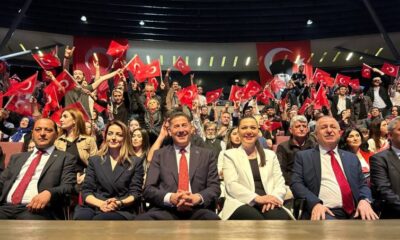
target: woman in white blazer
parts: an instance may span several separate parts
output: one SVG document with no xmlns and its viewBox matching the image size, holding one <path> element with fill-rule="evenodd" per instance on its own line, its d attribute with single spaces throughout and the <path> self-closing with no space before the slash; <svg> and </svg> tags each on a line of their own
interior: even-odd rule
<svg viewBox="0 0 400 240">
<path fill-rule="evenodd" d="M 225 220 L 230 219 L 239 220 L 290 219 L 289 215 L 282 209 L 283 199 L 286 193 L 285 184 L 276 154 L 272 151 L 263 149 L 258 141 L 259 128 L 258 123 L 254 117 L 245 117 L 240 120 L 238 129 L 242 144 L 239 148 L 226 150 L 224 156 L 223 170 L 226 192 L 226 198 L 224 206 L 220 214 L 221 219 Z"/>
</svg>

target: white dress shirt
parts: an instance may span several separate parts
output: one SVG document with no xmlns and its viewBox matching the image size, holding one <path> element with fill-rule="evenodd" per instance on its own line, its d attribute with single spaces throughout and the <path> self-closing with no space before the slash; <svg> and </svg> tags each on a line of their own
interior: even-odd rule
<svg viewBox="0 0 400 240">
<path fill-rule="evenodd" d="M 386 104 L 379 94 L 379 91 L 380 87 L 375 87 L 373 88 L 374 94 L 373 108 L 374 107 L 376 107 L 382 109 L 382 108 L 386 108 Z"/>
<path fill-rule="evenodd" d="M 340 96 L 339 94 L 338 99 L 337 107 L 338 111 L 337 114 L 339 114 L 343 111 L 346 110 L 346 96 Z"/>
<path fill-rule="evenodd" d="M 31 202 L 32 198 L 36 196 L 38 193 L 38 182 L 42 172 L 48 160 L 55 148 L 53 145 L 45 150 L 46 152 L 47 153 L 43 153 L 40 161 L 30 182 L 27 187 L 22 199 L 21 204 L 27 204 Z M 21 169 L 7 196 L 7 203 L 11 203 L 12 202 L 11 198 L 17 187 L 18 186 L 29 167 L 33 160 L 36 156 L 38 150 L 35 146 L 35 148 L 30 156 L 24 164 Z"/>
<path fill-rule="evenodd" d="M 331 164 L 331 157 L 328 149 L 325 149 L 319 145 L 321 164 L 321 185 L 319 194 L 319 198 L 323 201 L 323 205 L 329 208 L 342 208 L 342 198 L 341 191 Z M 343 167 L 340 156 L 338 152 L 338 148 L 333 149 L 335 157 L 337 160 L 344 174 Z"/>
</svg>

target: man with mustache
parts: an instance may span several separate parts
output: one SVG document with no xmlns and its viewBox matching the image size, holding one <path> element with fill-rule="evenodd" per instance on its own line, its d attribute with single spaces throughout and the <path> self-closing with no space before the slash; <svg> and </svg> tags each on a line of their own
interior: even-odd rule
<svg viewBox="0 0 400 240">
<path fill-rule="evenodd" d="M 350 152 L 339 150 L 337 146 L 340 138 L 340 128 L 338 122 L 332 117 L 328 116 L 324 116 L 317 121 L 315 132 L 318 144 L 316 148 L 298 152 L 295 157 L 295 161 L 293 169 L 292 180 L 290 187 L 295 198 L 300 198 L 305 199 L 305 209 L 303 214 L 303 218 L 314 220 L 337 219 L 349 219 L 360 218 L 364 220 L 375 220 L 379 218 L 372 209 L 370 204 L 372 197 L 361 170 L 361 166 L 357 156 Z"/>
<path fill-rule="evenodd" d="M 195 220 L 218 220 L 219 218 L 215 212 L 215 204 L 220 194 L 219 179 L 216 164 L 216 156 L 211 150 L 194 146 L 190 142 L 192 131 L 192 127 L 189 116 L 181 112 L 175 112 L 170 116 L 169 123 L 169 133 L 173 140 L 173 145 L 167 146 L 160 149 L 155 152 L 150 165 L 148 172 L 143 194 L 145 201 L 149 202 L 153 207 L 147 212 L 137 217 L 136 220 L 176 220 L 180 219 Z"/>
<path fill-rule="evenodd" d="M 75 168 L 77 159 L 71 154 L 55 149 L 54 143 L 57 138 L 57 127 L 55 122 L 50 119 L 43 118 L 37 120 L 32 131 L 32 138 L 35 144 L 34 151 L 16 154 L 11 157 L 9 165 L 0 175 L 0 219 L 25 219 L 40 220 L 53 219 L 61 216 L 58 213 L 62 210 L 61 204 L 68 194 L 71 194 L 76 183 L 76 177 Z"/>
</svg>

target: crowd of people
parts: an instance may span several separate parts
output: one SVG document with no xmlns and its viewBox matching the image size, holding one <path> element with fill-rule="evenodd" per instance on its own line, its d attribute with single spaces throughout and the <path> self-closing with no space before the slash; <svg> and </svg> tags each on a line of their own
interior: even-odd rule
<svg viewBox="0 0 400 240">
<path fill-rule="evenodd" d="M 268 105 L 261 108 L 255 98 L 244 102 L 236 101 L 219 107 L 215 102 L 207 105 L 201 86 L 197 86 L 198 95 L 190 107 L 181 103 L 178 95 L 179 81 L 170 78 L 172 70 L 168 69 L 158 87 L 149 82 L 139 83 L 133 74 L 122 67 L 102 76 L 98 73 L 99 64 L 95 61 L 96 75 L 91 85 L 81 70 L 75 69 L 72 74 L 77 86 L 64 94 L 63 107 L 79 101 L 84 109 L 64 107 L 58 122 L 43 116 L 46 95 L 38 94 L 31 98 L 36 105 L 31 116 L 24 116 L 5 109 L 0 110 L 0 126 L 2 141 L 23 142 L 23 152 L 13 155 L 7 166 L 0 166 L 0 219 L 65 219 L 64 207 L 73 208 L 72 218 L 76 220 L 257 220 L 289 220 L 294 218 L 288 208 L 293 207 L 293 198 L 305 201 L 302 218 L 315 220 L 330 219 L 352 219 L 375 220 L 381 218 L 400 218 L 400 118 L 399 113 L 400 85 L 377 68 L 372 68 L 371 85 L 366 89 L 338 85 L 326 89 L 331 105 L 315 108 L 313 102 L 300 114 L 300 110 L 308 98 L 312 98 L 319 86 L 309 81 L 301 66 L 283 90 L 275 95 L 281 99 L 271 99 Z M 109 102 L 97 97 L 96 90 L 104 80 L 108 82 Z M 74 48 L 67 47 L 65 51 L 64 69 L 69 70 Z M 278 136 L 288 136 L 288 141 L 278 142 Z M 105 111 L 99 111 L 95 104 L 104 107 Z M 47 72 L 48 76 L 54 80 L 53 73 Z M 120 79 L 115 85 L 114 77 Z"/>
</svg>

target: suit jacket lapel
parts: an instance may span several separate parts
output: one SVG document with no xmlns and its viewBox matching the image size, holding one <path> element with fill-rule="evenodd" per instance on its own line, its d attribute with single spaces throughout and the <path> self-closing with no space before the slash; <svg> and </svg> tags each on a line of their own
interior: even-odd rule
<svg viewBox="0 0 400 240">
<path fill-rule="evenodd" d="M 201 160 L 200 157 L 200 152 L 195 146 L 191 145 L 190 153 L 189 170 L 189 175 L 190 181 L 191 183 L 194 176 L 198 166 Z"/>
<path fill-rule="evenodd" d="M 125 161 L 123 165 L 117 164 L 114 169 L 113 172 L 113 179 L 115 183 L 121 176 L 128 167 L 128 163 L 126 162 Z"/>
<path fill-rule="evenodd" d="M 12 180 L 10 182 L 10 189 L 13 183 L 14 183 L 20 172 L 22 167 L 26 162 L 32 153 L 33 152 L 27 152 L 22 155 L 17 159 L 15 159 L 16 163 L 15 161 L 14 169 L 12 169 L 13 177 L 12 175 Z M 9 191 L 8 189 L 7 193 Z"/>
<path fill-rule="evenodd" d="M 317 147 L 313 149 L 312 158 L 312 163 L 314 167 L 315 173 L 316 179 L 315 177 L 316 185 L 314 186 L 317 186 L 317 191 L 315 192 L 319 193 L 320 189 L 321 181 L 321 163 L 320 152 L 318 146 Z"/>
<path fill-rule="evenodd" d="M 388 158 L 390 159 L 388 159 L 390 163 L 394 165 L 398 172 L 399 171 L 400 173 L 400 160 L 399 158 L 394 151 L 390 148 L 390 150 L 388 152 Z"/>
<path fill-rule="evenodd" d="M 168 150 L 165 152 L 167 152 L 166 156 L 167 155 L 165 160 L 169 162 L 168 163 L 167 165 L 169 169 L 172 173 L 173 177 L 178 185 L 178 169 L 176 156 L 175 149 L 173 145 L 172 146 L 170 145 Z"/>
<path fill-rule="evenodd" d="M 254 179 L 250 163 L 247 155 L 245 151 L 241 145 L 238 149 L 240 150 L 240 156 L 239 156 L 240 168 L 241 166 L 246 176 L 248 183 L 249 186 L 252 186 L 252 189 L 250 190 L 254 191 L 255 189 L 254 183 Z M 258 165 L 260 162 L 260 156 L 258 152 L 257 154 L 257 159 Z"/>
<path fill-rule="evenodd" d="M 59 156 L 60 152 L 56 149 L 54 149 L 54 151 L 52 153 L 49 157 L 44 167 L 40 176 L 39 181 L 41 180 L 44 175 L 51 166 L 56 160 Z"/>
<path fill-rule="evenodd" d="M 100 163 L 100 168 L 103 172 L 104 176 L 109 180 L 106 182 L 112 183 L 113 181 L 113 171 L 111 165 L 111 160 L 109 155 L 108 154 L 104 156 L 103 155 L 104 161 L 102 161 L 101 156 L 99 160 L 100 160 L 99 165 Z M 112 185 L 111 188 L 112 190 Z"/>
</svg>

